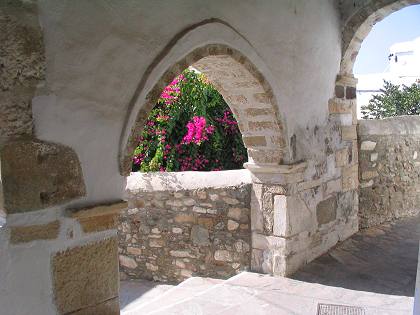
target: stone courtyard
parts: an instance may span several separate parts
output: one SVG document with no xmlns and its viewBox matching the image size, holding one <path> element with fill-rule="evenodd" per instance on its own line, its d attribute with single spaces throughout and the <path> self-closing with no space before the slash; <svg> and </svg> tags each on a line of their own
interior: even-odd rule
<svg viewBox="0 0 420 315">
<path fill-rule="evenodd" d="M 304 282 L 310 287 L 309 283 L 315 283 L 313 290 L 330 290 L 330 300 L 338 299 L 334 303 L 344 303 L 338 297 L 334 287 L 349 289 L 355 299 L 363 296 L 364 292 L 374 293 L 385 301 L 393 295 L 408 298 L 401 298 L 403 308 L 399 310 L 394 310 L 396 314 L 411 314 L 412 299 L 414 295 L 418 253 L 418 240 L 420 236 L 420 217 L 401 219 L 392 223 L 387 223 L 361 231 L 339 245 L 328 253 L 310 263 L 290 278 Z M 181 284 L 178 290 L 176 286 L 141 280 L 122 281 L 120 299 L 122 314 L 155 314 L 160 314 L 159 308 L 164 309 L 172 304 L 170 295 L 175 295 L 182 300 L 182 291 L 189 284 Z M 194 290 L 208 290 L 213 286 L 221 284 L 223 280 L 196 278 Z M 194 310 L 201 309 L 206 315 L 212 309 L 198 302 L 199 307 L 185 309 L 183 314 L 196 314 Z M 374 306 L 367 314 L 385 314 L 378 304 L 376 310 Z M 293 291 L 296 296 L 302 295 L 311 296 L 310 291 Z M 278 294 L 291 294 L 291 291 L 285 288 L 278 288 Z M 284 304 L 283 308 L 293 310 L 295 301 Z M 159 303 L 156 312 L 152 311 L 150 303 Z M 309 314 L 302 311 L 297 311 L 284 314 Z M 323 300 L 312 296 L 314 304 Z M 355 305 L 354 301 L 349 299 L 346 304 Z M 296 281 L 295 286 L 304 286 Z M 271 282 L 276 280 L 267 280 L 267 284 Z M 279 279 L 278 284 L 285 282 Z M 270 307 L 275 308 L 274 303 Z"/>
<path fill-rule="evenodd" d="M 420 117 L 400 117 L 375 121 L 358 121 L 356 114 L 356 84 L 352 69 L 362 42 L 376 23 L 403 7 L 420 4 L 420 0 L 260 1 L 191 1 L 133 1 L 1 0 L 0 5 L 0 261 L 0 315 L 119 315 L 121 302 L 124 314 L 148 313 L 291 314 L 314 314 L 330 304 L 346 304 L 368 314 L 419 314 L 420 290 L 413 295 L 418 244 Z M 132 159 L 140 131 L 164 87 L 191 65 L 206 75 L 235 115 L 248 157 L 243 170 L 201 173 L 166 173 L 130 174 Z M 139 291 L 149 291 L 147 303 L 138 307 L 127 302 L 136 297 L 131 287 L 141 278 L 163 283 L 157 289 L 149 290 L 150 282 Z M 120 289 L 119 279 L 133 280 Z"/>
</svg>

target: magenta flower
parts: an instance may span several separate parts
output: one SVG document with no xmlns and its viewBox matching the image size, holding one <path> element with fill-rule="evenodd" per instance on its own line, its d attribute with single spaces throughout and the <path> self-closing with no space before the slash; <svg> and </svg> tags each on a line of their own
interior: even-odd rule
<svg viewBox="0 0 420 315">
<path fill-rule="evenodd" d="M 215 127 L 211 125 L 207 126 L 206 125 L 206 121 L 205 117 L 199 116 L 194 116 L 192 120 L 186 124 L 187 132 L 183 139 L 183 144 L 188 144 L 192 142 L 196 144 L 201 144 L 203 141 L 208 140 L 208 135 L 213 133 L 215 129 Z"/>
</svg>

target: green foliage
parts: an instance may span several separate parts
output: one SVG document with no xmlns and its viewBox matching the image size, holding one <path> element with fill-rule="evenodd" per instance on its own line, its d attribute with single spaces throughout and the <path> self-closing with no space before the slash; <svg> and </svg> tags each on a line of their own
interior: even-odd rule
<svg viewBox="0 0 420 315">
<path fill-rule="evenodd" d="M 186 70 L 165 88 L 157 103 L 149 115 L 144 128 L 139 138 L 139 142 L 133 157 L 133 171 L 147 172 L 152 171 L 205 171 L 235 169 L 242 168 L 243 163 L 247 161 L 247 154 L 235 118 L 220 93 L 208 82 L 204 76 L 191 70 Z"/>
<path fill-rule="evenodd" d="M 420 82 L 415 83 L 410 86 L 401 85 L 395 85 L 388 81 L 384 81 L 384 87 L 380 90 L 381 93 L 373 96 L 368 105 L 362 107 L 362 114 L 364 119 L 382 119 L 388 117 L 407 115 L 420 115 Z"/>
</svg>

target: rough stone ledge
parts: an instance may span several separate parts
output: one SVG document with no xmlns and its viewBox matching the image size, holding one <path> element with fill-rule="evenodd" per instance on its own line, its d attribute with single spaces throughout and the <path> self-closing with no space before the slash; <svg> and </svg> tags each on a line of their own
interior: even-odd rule
<svg viewBox="0 0 420 315">
<path fill-rule="evenodd" d="M 304 170 L 307 166 L 307 162 L 302 162 L 294 164 L 285 164 L 281 165 L 277 164 L 259 164 L 249 163 L 249 162 L 244 164 L 245 169 L 246 168 L 253 173 L 268 173 L 287 174 L 294 173 L 303 172 Z"/>
<path fill-rule="evenodd" d="M 377 120 L 358 120 L 358 136 L 379 135 L 383 136 L 388 135 L 420 135 L 420 116 L 400 116 Z"/>
<path fill-rule="evenodd" d="M 96 232 L 113 229 L 117 228 L 118 220 L 118 216 L 122 210 L 127 208 L 128 203 L 124 201 L 118 201 L 113 203 L 97 205 L 83 208 L 69 209 L 67 210 L 67 214 L 71 217 L 78 220 L 82 228 L 84 233 Z"/>
<path fill-rule="evenodd" d="M 113 215 L 118 215 L 123 209 L 127 208 L 127 201 L 118 200 L 118 201 L 91 206 L 78 208 L 73 208 L 67 209 L 67 213 L 70 217 L 78 219 L 96 217 L 100 216 Z"/>
<path fill-rule="evenodd" d="M 142 192 L 173 191 L 190 190 L 210 188 L 221 188 L 237 186 L 251 183 L 251 177 L 248 170 L 228 170 L 230 171 L 207 172 L 174 172 L 162 173 L 158 172 L 154 173 L 139 173 L 141 172 L 132 173 L 127 179 L 126 191 L 135 193 Z"/>
</svg>

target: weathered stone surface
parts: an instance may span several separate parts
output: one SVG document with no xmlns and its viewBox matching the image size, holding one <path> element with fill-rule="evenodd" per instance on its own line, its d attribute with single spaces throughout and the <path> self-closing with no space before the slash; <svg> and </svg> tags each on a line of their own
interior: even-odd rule
<svg viewBox="0 0 420 315">
<path fill-rule="evenodd" d="M 238 222 L 232 220 L 228 220 L 227 227 L 229 231 L 233 231 L 237 229 L 239 227 L 239 223 L 236 223 Z"/>
<path fill-rule="evenodd" d="M 97 306 L 107 301 L 118 297 L 118 281 L 119 277 L 118 272 L 118 245 L 116 237 L 105 240 L 69 249 L 65 251 L 55 254 L 52 259 L 52 274 L 55 297 L 55 302 L 58 310 L 61 314 L 65 314 Z"/>
<path fill-rule="evenodd" d="M 144 200 L 145 206 L 130 213 L 130 209 L 124 210 L 120 218 L 119 233 L 120 269 L 125 278 L 132 279 L 140 278 L 166 282 L 179 282 L 187 277 L 196 276 L 227 278 L 239 272 L 250 268 L 250 206 L 251 184 L 242 185 L 220 188 L 192 189 L 175 191 L 141 192 L 130 194 L 129 205 L 136 205 L 135 200 Z M 164 200 L 165 204 L 159 205 L 156 200 Z M 270 191 L 278 191 L 269 186 Z"/>
<path fill-rule="evenodd" d="M 411 216 L 420 213 L 420 170 L 417 165 L 417 153 L 420 149 L 420 135 L 416 124 L 420 122 L 419 117 L 406 117 L 402 116 L 380 121 L 363 121 L 362 126 L 359 130 L 359 136 L 361 143 L 370 143 L 369 150 L 359 151 L 359 175 L 361 183 L 359 193 L 359 208 L 360 226 L 364 228 L 380 224 L 387 221 L 406 216 Z"/>
<path fill-rule="evenodd" d="M 72 218 L 76 218 L 82 227 L 82 228 L 85 233 L 94 232 L 117 228 L 118 221 L 118 217 L 123 208 L 124 209 L 127 208 L 127 202 L 118 201 L 114 203 L 97 205 L 85 208 L 71 209 L 67 211 Z"/>
<path fill-rule="evenodd" d="M 361 144 L 361 150 L 364 151 L 370 151 L 374 150 L 376 146 L 376 142 L 370 141 L 362 141 Z"/>
<path fill-rule="evenodd" d="M 337 201 L 336 197 L 331 197 L 327 199 L 320 202 L 317 206 L 316 210 L 317 216 L 317 220 L 319 225 L 325 224 L 335 220 L 337 215 Z"/>
<path fill-rule="evenodd" d="M 10 239 L 11 243 L 23 243 L 32 241 L 37 240 L 43 240 L 56 239 L 58 236 L 60 228 L 60 222 L 57 220 L 50 223 L 42 225 L 20 226 L 14 226 L 10 227 Z"/>
<path fill-rule="evenodd" d="M 8 213 L 14 213 L 30 211 L 44 208 L 71 200 L 85 195 L 85 188 L 82 171 L 80 165 L 77 155 L 71 148 L 58 144 L 34 140 L 8 142 L 1 150 L 1 173 L 3 186 L 4 202 L 4 207 Z"/>
<path fill-rule="evenodd" d="M 192 227 L 191 232 L 191 240 L 194 245 L 202 246 L 206 246 L 210 245 L 209 236 L 209 232 L 207 229 L 200 226 L 198 225 L 196 225 Z"/>
<path fill-rule="evenodd" d="M 136 259 L 122 255 L 119 256 L 119 261 L 120 265 L 125 267 L 130 268 L 132 269 L 137 267 L 138 265 L 135 260 Z"/>
<path fill-rule="evenodd" d="M 216 250 L 214 255 L 214 259 L 218 261 L 226 261 L 231 262 L 232 260 L 232 256 L 230 252 L 226 250 Z"/>
<path fill-rule="evenodd" d="M 45 60 L 44 47 L 41 28 L 37 16 L 36 2 L 30 2 L 17 0 L 7 3 L 3 1 L 0 8 L 0 40 L 1 44 L 0 63 L 1 67 L 0 74 L 0 146 L 8 140 L 32 135 L 33 131 L 32 114 L 32 108 L 31 103 L 34 96 L 37 85 L 45 78 Z"/>
<path fill-rule="evenodd" d="M 118 297 L 103 302 L 97 305 L 82 309 L 82 310 L 77 311 L 70 314 L 68 315 L 120 315 L 120 310 L 119 299 Z"/>
</svg>

